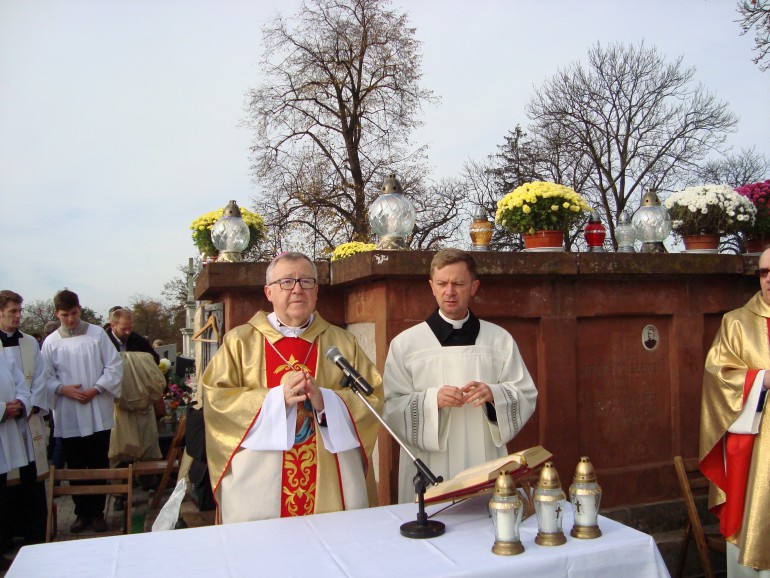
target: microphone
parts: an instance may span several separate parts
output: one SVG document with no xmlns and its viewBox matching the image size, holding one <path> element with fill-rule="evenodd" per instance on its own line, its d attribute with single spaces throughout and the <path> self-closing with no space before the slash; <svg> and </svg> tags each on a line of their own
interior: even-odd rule
<svg viewBox="0 0 770 578">
<path fill-rule="evenodd" d="M 373 392 L 373 388 L 343 356 L 340 351 L 336 346 L 331 346 L 326 352 L 326 358 L 338 366 L 342 371 L 345 376 L 354 382 L 361 391 L 366 395 L 371 395 Z"/>
</svg>

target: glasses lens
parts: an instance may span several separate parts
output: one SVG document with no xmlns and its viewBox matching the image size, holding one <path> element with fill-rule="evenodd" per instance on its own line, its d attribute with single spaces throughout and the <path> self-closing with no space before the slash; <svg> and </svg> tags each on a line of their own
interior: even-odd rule
<svg viewBox="0 0 770 578">
<path fill-rule="evenodd" d="M 278 281 L 280 288 L 284 290 L 292 290 L 296 284 L 296 280 L 292 278 L 283 278 Z"/>
<path fill-rule="evenodd" d="M 770 269 L 766 268 L 761 268 L 757 271 L 757 275 L 761 278 L 765 278 L 768 274 L 770 271 Z"/>
<path fill-rule="evenodd" d="M 303 278 L 299 280 L 301 288 L 306 290 L 314 288 L 316 285 L 316 280 L 311 278 Z"/>
</svg>

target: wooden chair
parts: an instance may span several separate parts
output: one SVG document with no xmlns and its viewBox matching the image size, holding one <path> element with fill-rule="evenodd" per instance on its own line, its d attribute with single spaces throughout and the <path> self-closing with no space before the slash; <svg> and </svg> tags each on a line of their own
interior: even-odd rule
<svg viewBox="0 0 770 578">
<path fill-rule="evenodd" d="M 149 461 L 141 461 L 134 464 L 134 475 L 163 475 L 154 495 L 150 510 L 157 509 L 160 505 L 160 501 L 168 486 L 173 472 L 178 472 L 184 450 L 184 438 L 186 427 L 186 416 L 183 416 L 180 420 L 177 430 L 172 440 L 165 460 Z"/>
<path fill-rule="evenodd" d="M 680 552 L 676 578 L 681 578 L 683 572 L 688 546 L 691 538 L 695 539 L 705 578 L 714 578 L 710 554 L 710 549 L 724 554 L 726 550 L 725 538 L 720 533 L 705 533 L 694 500 L 694 495 L 708 495 L 709 480 L 699 471 L 697 458 L 691 458 L 684 460 L 681 456 L 677 456 L 673 459 L 682 495 L 687 510 L 688 520 Z"/>
<path fill-rule="evenodd" d="M 123 530 L 110 532 L 106 534 L 130 534 L 131 530 L 132 478 L 132 468 L 129 464 L 128 468 L 106 469 L 57 469 L 51 465 L 49 474 L 48 511 L 46 527 L 46 542 L 57 540 L 79 538 L 83 535 L 71 535 L 57 532 L 57 508 L 54 501 L 56 497 L 62 496 L 85 495 L 120 495 L 125 497 L 124 522 Z M 81 485 L 71 485 L 72 481 L 89 482 Z M 106 483 L 96 484 L 97 481 Z"/>
</svg>

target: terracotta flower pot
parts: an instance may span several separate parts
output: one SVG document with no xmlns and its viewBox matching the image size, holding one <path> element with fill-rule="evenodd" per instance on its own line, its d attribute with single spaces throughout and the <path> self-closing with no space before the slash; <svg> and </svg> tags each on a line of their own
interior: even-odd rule
<svg viewBox="0 0 770 578">
<path fill-rule="evenodd" d="M 758 254 L 764 251 L 765 249 L 770 248 L 770 238 L 764 238 L 760 239 L 747 239 L 744 243 L 745 248 L 747 253 Z"/>
<path fill-rule="evenodd" d="M 688 235 L 683 237 L 684 244 L 687 251 L 700 251 L 716 252 L 718 249 L 720 239 L 720 235 L 716 234 L 703 234 L 701 235 Z"/>
<path fill-rule="evenodd" d="M 546 230 L 542 231 L 537 231 L 532 234 L 522 234 L 526 250 L 549 251 L 547 250 L 558 251 L 563 250 L 564 244 L 564 231 L 558 230 Z"/>
</svg>

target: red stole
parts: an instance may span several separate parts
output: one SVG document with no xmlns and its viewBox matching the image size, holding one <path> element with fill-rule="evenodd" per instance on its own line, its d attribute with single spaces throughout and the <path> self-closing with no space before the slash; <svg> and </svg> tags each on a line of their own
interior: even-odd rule
<svg viewBox="0 0 770 578">
<path fill-rule="evenodd" d="M 751 434 L 737 434 L 726 432 L 722 444 L 715 445 L 699 464 L 701 472 L 713 483 L 725 493 L 725 501 L 710 510 L 720 519 L 720 532 L 727 538 L 737 533 L 741 528 L 744 509 L 746 489 L 751 461 L 755 436 Z M 747 372 L 744 382 L 743 392 L 744 404 L 759 371 L 751 368 Z M 767 319 L 768 339 L 770 339 L 770 319 Z"/>
<path fill-rule="evenodd" d="M 307 515 L 314 513 L 317 469 L 317 453 L 315 419 L 312 411 L 303 404 L 298 404 L 296 431 L 299 438 L 291 449 L 283 452 L 281 511 L 280 517 Z M 266 376 L 267 387 L 272 388 L 281 385 L 281 379 L 289 371 L 305 371 L 314 377 L 317 361 L 317 347 L 315 342 L 311 343 L 299 338 L 284 337 L 272 345 L 265 340 Z"/>
</svg>

